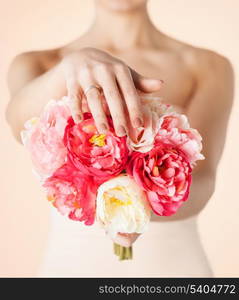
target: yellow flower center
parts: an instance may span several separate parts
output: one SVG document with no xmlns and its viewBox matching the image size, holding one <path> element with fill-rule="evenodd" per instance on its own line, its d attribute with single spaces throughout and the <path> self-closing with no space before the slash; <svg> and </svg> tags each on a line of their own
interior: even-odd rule
<svg viewBox="0 0 239 300">
<path fill-rule="evenodd" d="M 155 175 L 156 177 L 159 176 L 159 167 L 158 166 L 154 166 L 152 172 L 154 177 Z"/>
<path fill-rule="evenodd" d="M 48 197 L 47 195 L 47 200 L 52 203 L 56 200 L 55 199 L 54 196 L 50 195 Z"/>
<path fill-rule="evenodd" d="M 34 125 L 38 123 L 38 119 L 36 118 L 32 118 L 30 121 L 32 125 Z"/>
<path fill-rule="evenodd" d="M 103 194 L 103 197 L 105 201 L 107 206 L 111 206 L 113 205 L 117 207 L 123 206 L 132 205 L 132 200 L 131 202 L 130 196 L 127 191 L 125 187 L 116 187 L 109 190 Z M 120 198 L 116 196 L 121 196 Z"/>
<path fill-rule="evenodd" d="M 106 142 L 105 144 L 106 135 L 104 134 L 95 134 L 97 135 L 93 135 L 89 140 L 89 142 L 95 145 L 96 146 L 102 147 L 105 146 Z"/>
<path fill-rule="evenodd" d="M 73 202 L 73 207 L 76 208 L 80 208 L 80 206 L 78 202 L 76 201 Z"/>
</svg>

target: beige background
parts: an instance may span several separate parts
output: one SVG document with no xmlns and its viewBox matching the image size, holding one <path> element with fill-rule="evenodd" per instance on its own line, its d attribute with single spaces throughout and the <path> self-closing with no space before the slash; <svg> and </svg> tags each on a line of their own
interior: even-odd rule
<svg viewBox="0 0 239 300">
<path fill-rule="evenodd" d="M 0 128 L 0 171 L 0 200 L 0 276 L 33 276 L 43 249 L 48 226 L 48 213 L 49 205 L 45 199 L 37 181 L 31 173 L 31 165 L 25 150 L 13 140 L 4 118 L 4 112 L 6 104 L 9 99 L 5 79 L 6 73 L 11 59 L 20 52 L 59 46 L 77 37 L 87 29 L 93 17 L 93 2 L 80 0 L 0 0 Z M 156 25 L 163 31 L 184 41 L 203 47 L 212 49 L 228 57 L 231 61 L 234 67 L 236 75 L 236 95 L 228 133 L 226 147 L 219 167 L 216 191 L 209 203 L 200 216 L 200 231 L 205 248 L 216 276 L 239 276 L 239 197 L 237 191 L 239 184 L 239 122 L 238 83 L 239 63 L 239 22 L 238 18 L 239 6 L 239 0 L 170 0 L 151 0 L 149 6 L 151 15 Z"/>
</svg>

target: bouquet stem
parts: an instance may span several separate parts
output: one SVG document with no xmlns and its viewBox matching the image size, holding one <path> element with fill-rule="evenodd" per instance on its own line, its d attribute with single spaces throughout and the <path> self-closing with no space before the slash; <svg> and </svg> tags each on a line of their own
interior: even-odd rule
<svg viewBox="0 0 239 300">
<path fill-rule="evenodd" d="M 114 243 L 114 250 L 115 256 L 116 254 L 119 258 L 119 260 L 128 260 L 133 258 L 133 251 L 132 246 L 128 247 L 124 247 L 118 244 Z"/>
</svg>

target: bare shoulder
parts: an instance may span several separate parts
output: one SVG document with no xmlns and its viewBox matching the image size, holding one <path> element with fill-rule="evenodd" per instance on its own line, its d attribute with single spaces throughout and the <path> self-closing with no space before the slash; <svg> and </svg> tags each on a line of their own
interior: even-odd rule
<svg viewBox="0 0 239 300">
<path fill-rule="evenodd" d="M 9 67 L 7 76 L 7 80 L 10 92 L 14 93 L 23 86 L 29 81 L 39 76 L 45 72 L 57 63 L 58 59 L 58 48 L 53 50 L 34 51 L 21 53 L 14 57 Z"/>
<path fill-rule="evenodd" d="M 192 74 L 197 82 L 202 82 L 210 78 L 210 80 L 226 80 L 230 85 L 230 81 L 232 84 L 234 79 L 234 74 L 232 65 L 229 59 L 223 55 L 211 50 L 199 47 L 194 46 L 176 39 L 166 36 L 165 42 L 166 40 L 167 50 L 168 50 L 176 54 Z"/>
<path fill-rule="evenodd" d="M 191 72 L 195 80 L 195 89 L 194 94 L 200 95 L 199 99 L 200 98 L 204 97 L 205 99 L 209 97 L 214 104 L 213 98 L 217 98 L 217 105 L 221 104 L 222 109 L 226 104 L 229 108 L 233 102 L 234 88 L 234 72 L 233 67 L 229 59 L 223 55 L 211 50 L 193 46 L 188 44 L 175 41 L 175 48 L 180 54 L 181 59 Z"/>
<path fill-rule="evenodd" d="M 228 79 L 229 81 L 233 81 L 234 74 L 232 65 L 229 59 L 221 54 L 211 50 L 192 46 L 186 45 L 181 49 L 183 58 L 190 68 L 191 68 L 195 75 L 199 80 L 207 78 L 212 76 L 216 79 Z"/>
<path fill-rule="evenodd" d="M 53 50 L 32 51 L 22 53 L 15 56 L 11 63 L 10 68 L 16 68 L 14 67 L 24 66 L 29 67 L 34 66 L 42 69 L 43 70 L 48 68 L 50 64 L 54 64 L 57 60 L 59 55 L 59 49 L 55 49 Z"/>
</svg>

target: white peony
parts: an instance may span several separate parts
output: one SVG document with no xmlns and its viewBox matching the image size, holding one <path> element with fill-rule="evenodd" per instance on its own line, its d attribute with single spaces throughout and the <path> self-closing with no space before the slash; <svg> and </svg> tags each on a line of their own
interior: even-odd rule
<svg viewBox="0 0 239 300">
<path fill-rule="evenodd" d="M 125 233 L 143 233 L 147 228 L 150 221 L 151 214 L 151 210 L 144 192 L 136 183 L 132 178 L 125 174 L 109 180 L 109 181 L 103 183 L 98 189 L 96 211 L 97 218 L 98 220 L 108 232 L 111 237 L 115 237 L 118 232 Z"/>
</svg>

